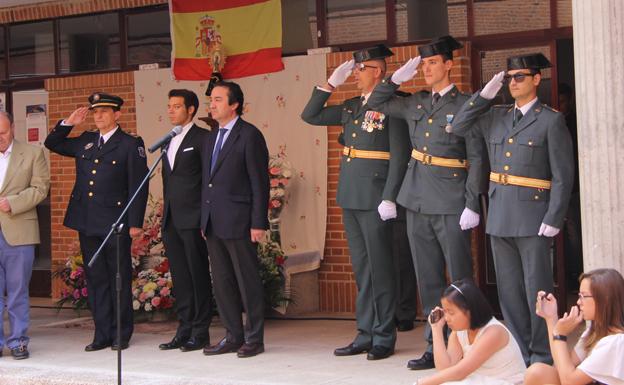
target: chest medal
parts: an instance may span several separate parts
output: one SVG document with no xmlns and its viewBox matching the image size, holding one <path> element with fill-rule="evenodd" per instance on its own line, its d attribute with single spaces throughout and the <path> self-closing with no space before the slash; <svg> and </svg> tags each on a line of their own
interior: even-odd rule
<svg viewBox="0 0 624 385">
<path fill-rule="evenodd" d="M 367 111 L 361 127 L 364 130 L 370 133 L 374 131 L 375 129 L 379 130 L 383 130 L 383 123 L 385 119 L 385 115 L 383 113 L 375 111 Z"/>
</svg>

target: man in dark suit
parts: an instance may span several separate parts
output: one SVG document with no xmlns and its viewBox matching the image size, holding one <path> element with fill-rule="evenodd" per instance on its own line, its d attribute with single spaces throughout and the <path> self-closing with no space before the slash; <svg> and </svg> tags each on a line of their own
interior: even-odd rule
<svg viewBox="0 0 624 385">
<path fill-rule="evenodd" d="M 226 335 L 218 344 L 204 348 L 204 354 L 213 355 L 235 352 L 241 358 L 254 356 L 264 351 L 263 337 L 264 327 L 264 293 L 259 271 L 259 263 L 255 243 L 263 239 L 268 226 L 269 177 L 268 172 L 268 151 L 264 137 L 256 127 L 242 119 L 244 96 L 238 84 L 230 82 L 218 82 L 212 90 L 210 106 L 212 118 L 219 123 L 219 131 L 211 132 L 202 153 L 203 165 L 201 224 L 207 244 L 216 300 L 220 318 L 226 330 Z M 246 313 L 246 322 L 243 328 L 242 312 Z"/>
<path fill-rule="evenodd" d="M 194 92 L 184 89 L 175 89 L 170 91 L 167 109 L 170 121 L 173 125 L 182 127 L 182 132 L 172 139 L 162 166 L 163 196 L 164 205 L 162 225 L 163 240 L 171 271 L 172 276 L 176 310 L 179 322 L 176 334 L 171 341 L 158 345 L 161 350 L 179 349 L 183 351 L 201 350 L 209 341 L 209 327 L 212 315 L 212 287 L 206 245 L 201 235 L 200 228 L 201 193 L 202 173 L 201 150 L 209 132 L 192 123 L 199 105 L 198 97 Z"/>
<path fill-rule="evenodd" d="M 132 274 L 130 250 L 131 238 L 141 235 L 148 194 L 147 185 L 142 189 L 123 220 L 124 227 L 120 238 L 122 255 L 120 259 L 122 284 L 121 293 L 121 341 L 114 340 L 117 328 L 116 321 L 116 241 L 115 236 L 108 242 L 92 267 L 87 266 L 96 251 L 147 173 L 147 167 L 143 139 L 126 134 L 117 123 L 121 115 L 120 109 L 124 101 L 120 97 L 103 93 L 94 93 L 89 98 L 90 107 L 79 107 L 66 119 L 59 122 L 45 140 L 45 147 L 58 154 L 75 158 L 76 168 L 76 178 L 64 220 L 64 225 L 79 232 L 80 246 L 84 261 L 87 283 L 89 305 L 95 322 L 95 332 L 93 342 L 85 347 L 85 351 L 96 351 L 111 346 L 113 350 L 127 347 L 133 331 L 131 280 Z M 73 127 L 81 124 L 86 120 L 89 110 L 93 111 L 94 122 L 99 132 L 86 131 L 77 137 L 68 137 Z"/>
<path fill-rule="evenodd" d="M 546 324 L 535 312 L 537 291 L 552 292 L 554 286 L 551 253 L 552 239 L 562 228 L 574 180 L 574 167 L 572 142 L 562 114 L 541 103 L 537 96 L 537 90 L 542 78 L 541 69 L 552 66 L 542 53 L 536 53 L 507 58 L 507 70 L 497 74 L 480 90 L 467 100 L 457 114 L 452 125 L 453 133 L 462 136 L 472 133 L 485 139 L 490 162 L 489 209 L 485 233 L 490 235 L 500 305 L 507 326 L 517 341 L 527 365 L 537 362 L 552 363 Z M 491 107 L 492 101 L 502 87 L 504 80 L 508 80 L 509 90 L 515 101 L 514 105 L 500 105 Z"/>
</svg>

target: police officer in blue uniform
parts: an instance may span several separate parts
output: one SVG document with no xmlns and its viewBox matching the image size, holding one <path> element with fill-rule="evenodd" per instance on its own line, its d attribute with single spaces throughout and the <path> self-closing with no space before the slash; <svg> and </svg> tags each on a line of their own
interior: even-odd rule
<svg viewBox="0 0 624 385">
<path fill-rule="evenodd" d="M 490 234 L 500 304 L 506 324 L 518 342 L 527 365 L 536 362 L 552 363 L 546 324 L 535 312 L 537 291 L 553 292 L 553 274 L 551 256 L 552 239 L 562 228 L 574 180 L 573 146 L 563 115 L 540 102 L 537 96 L 537 89 L 541 80 L 541 69 L 551 67 L 550 62 L 540 53 L 511 57 L 507 59 L 507 70 L 496 74 L 484 88 L 473 95 L 461 108 L 452 124 L 452 131 L 457 135 L 463 136 L 470 132 L 484 138 L 487 145 L 490 162 L 489 209 L 485 233 Z M 502 87 L 505 79 L 509 81 L 509 90 L 515 101 L 515 105 L 500 105 L 490 108 L 491 102 Z"/>
<path fill-rule="evenodd" d="M 131 280 L 132 274 L 130 250 L 131 238 L 141 235 L 149 188 L 145 185 L 123 220 L 124 227 L 121 237 L 121 275 L 122 281 L 121 304 L 121 341 L 116 341 L 116 293 L 115 286 L 116 264 L 116 237 L 111 237 L 92 267 L 87 266 L 94 254 L 148 171 L 143 140 L 125 133 L 117 123 L 121 115 L 122 98 L 104 93 L 94 93 L 89 98 L 90 107 L 79 107 L 66 119 L 59 122 L 45 140 L 45 146 L 50 150 L 61 155 L 75 158 L 76 170 L 75 184 L 70 197 L 63 225 L 79 232 L 80 247 L 83 257 L 87 283 L 89 305 L 94 318 L 95 330 L 93 342 L 85 347 L 85 351 L 97 351 L 111 346 L 113 350 L 127 347 L 133 331 Z M 98 131 L 86 131 L 75 137 L 69 137 L 72 127 L 84 123 L 90 110 Z"/>
</svg>

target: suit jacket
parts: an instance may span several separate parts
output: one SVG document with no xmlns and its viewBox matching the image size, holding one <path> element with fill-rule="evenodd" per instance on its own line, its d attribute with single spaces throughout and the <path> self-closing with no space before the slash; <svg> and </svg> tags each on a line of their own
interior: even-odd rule
<svg viewBox="0 0 624 385">
<path fill-rule="evenodd" d="M 36 206 L 47 197 L 50 181 L 49 169 L 42 148 L 14 140 L 9 163 L 3 184 L 0 188 L 0 196 L 8 199 L 11 209 L 9 214 L 0 211 L 0 228 L 7 242 L 13 246 L 38 244 L 40 240 L 37 211 Z"/>
<path fill-rule="evenodd" d="M 201 209 L 202 169 L 202 162 L 201 153 L 206 140 L 209 136 L 209 131 L 193 124 L 182 141 L 175 155 L 173 170 L 166 156 L 163 160 L 162 170 L 164 210 L 162 223 L 163 229 L 170 220 L 177 229 L 200 229 Z"/>
<path fill-rule="evenodd" d="M 265 140 L 261 132 L 253 125 L 239 117 L 228 136 L 220 151 L 214 170 L 211 175 L 210 168 L 214 146 L 217 140 L 218 130 L 210 132 L 202 153 L 203 163 L 201 222 L 201 228 L 205 230 L 210 222 L 212 230 L 217 237 L 223 239 L 238 239 L 249 238 L 251 228 L 258 229 L 268 229 L 269 178 L 268 171 L 268 151 Z"/>
<path fill-rule="evenodd" d="M 300 117 L 306 122 L 313 125 L 339 125 L 343 126 L 342 143 L 347 147 L 363 150 L 390 152 L 390 160 L 353 158 L 341 154 L 341 161 L 337 197 L 337 202 L 343 209 L 376 210 L 382 200 L 395 201 L 405 173 L 410 151 L 406 124 L 399 119 L 393 119 L 378 113 L 369 103 L 362 105 L 359 97 L 349 99 L 340 105 L 323 107 L 332 94 L 315 88 Z"/>
<path fill-rule="evenodd" d="M 124 207 L 135 192 L 148 171 L 143 141 L 140 137 L 135 137 L 125 133 L 120 126 L 100 150 L 97 145 L 100 133 L 96 132 L 83 132 L 79 137 L 68 138 L 72 126 L 63 126 L 60 120 L 43 143 L 49 149 L 58 154 L 75 158 L 76 172 L 75 184 L 70 197 L 64 221 L 64 225 L 88 236 L 105 236 L 113 224 L 121 214 Z M 148 184 L 139 193 L 135 201 L 123 219 L 126 233 L 130 227 L 142 227 L 148 195 Z"/>
<path fill-rule="evenodd" d="M 375 88 L 368 101 L 372 107 L 393 117 L 405 120 L 409 127 L 409 134 L 412 147 L 418 151 L 438 157 L 469 160 L 469 169 L 444 167 L 424 164 L 411 158 L 397 200 L 401 205 L 413 211 L 429 214 L 460 214 L 466 206 L 476 212 L 480 211 L 479 197 L 480 183 L 482 176 L 482 140 L 470 136 L 466 138 L 447 133 L 445 128 L 453 118 L 468 96 L 459 92 L 455 86 L 432 107 L 432 97 L 428 91 L 422 91 L 405 98 L 392 96 L 399 86 L 386 79 Z"/>
<path fill-rule="evenodd" d="M 498 184 L 490 181 L 489 193 L 489 210 L 486 228 L 488 234 L 504 237 L 536 236 L 542 222 L 557 228 L 562 228 L 574 180 L 574 168 L 572 142 L 562 114 L 537 101 L 513 128 L 513 113 L 514 105 L 505 105 L 490 107 L 491 101 L 485 99 L 477 92 L 466 102 L 458 113 L 453 123 L 453 132 L 459 135 L 465 135 L 469 131 L 483 137 L 487 145 L 491 168 L 494 172 L 540 179 L 552 181 L 551 190 Z"/>
</svg>

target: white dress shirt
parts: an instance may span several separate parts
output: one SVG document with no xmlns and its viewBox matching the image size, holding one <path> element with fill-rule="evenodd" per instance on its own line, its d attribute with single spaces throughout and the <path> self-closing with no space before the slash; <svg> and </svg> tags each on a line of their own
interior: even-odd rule
<svg viewBox="0 0 624 385">
<path fill-rule="evenodd" d="M 11 154 L 12 152 L 13 142 L 13 140 L 7 149 L 4 153 L 0 152 L 0 189 L 2 188 L 10 160 Z"/>
<path fill-rule="evenodd" d="M 171 139 L 167 153 L 167 157 L 172 170 L 174 166 L 174 161 L 178 150 L 183 140 L 189 131 L 193 124 L 192 120 L 186 125 L 182 128 L 182 132 Z"/>
</svg>

